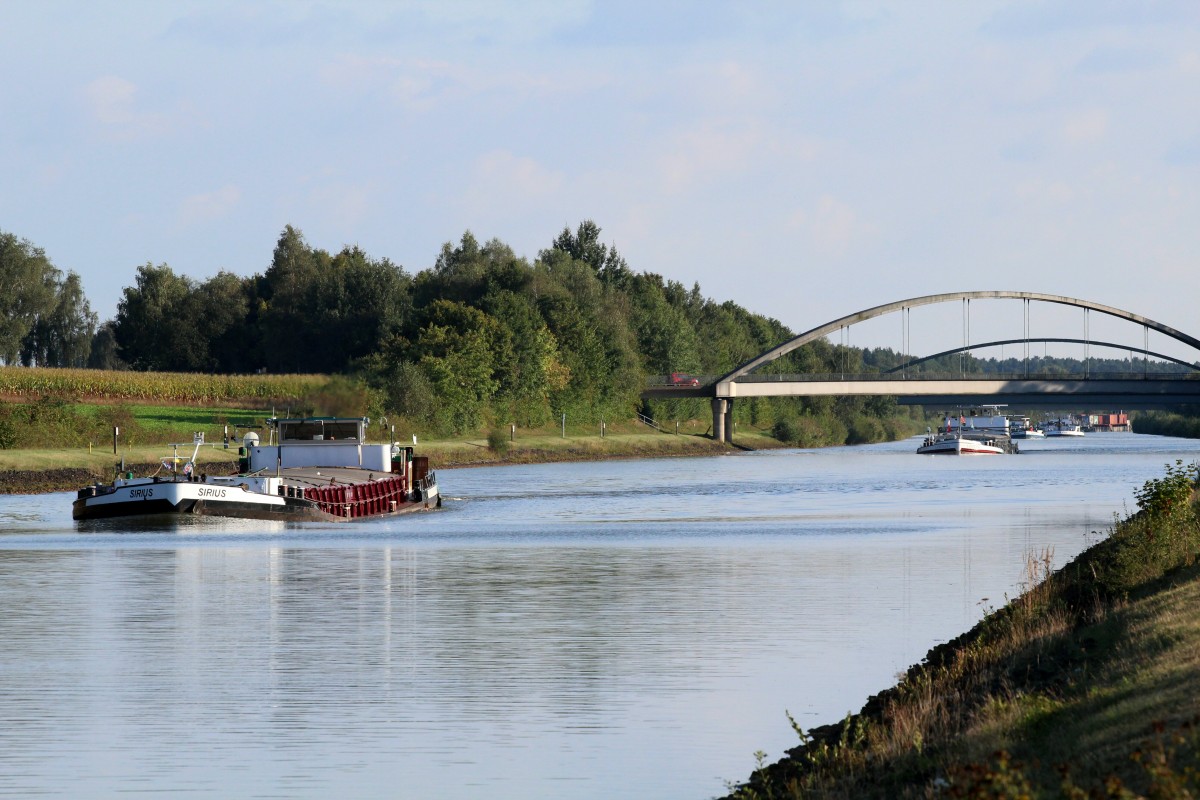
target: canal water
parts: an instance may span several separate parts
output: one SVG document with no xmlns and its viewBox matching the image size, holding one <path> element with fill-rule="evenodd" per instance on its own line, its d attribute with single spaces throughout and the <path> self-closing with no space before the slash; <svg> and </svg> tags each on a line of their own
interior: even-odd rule
<svg viewBox="0 0 1200 800">
<path fill-rule="evenodd" d="M 748 453 L 716 457 L 446 470 L 438 474 L 447 505 L 437 513 L 348 525 L 298 525 L 190 520 L 171 527 L 70 521 L 70 494 L 0 497 L 0 795 L 17 797 L 368 798 L 710 798 L 750 773 L 758 749 L 774 758 L 797 742 L 784 712 L 806 727 L 840 720 L 939 642 L 952 638 L 1019 591 L 1026 554 L 1052 548 L 1056 564 L 1071 558 L 1132 507 L 1133 491 L 1169 463 L 1200 459 L 1200 442 L 1129 434 L 1092 434 L 1082 439 L 1024 442 L 1020 456 L 960 458 L 915 455 L 916 440 L 864 447 Z"/>
</svg>

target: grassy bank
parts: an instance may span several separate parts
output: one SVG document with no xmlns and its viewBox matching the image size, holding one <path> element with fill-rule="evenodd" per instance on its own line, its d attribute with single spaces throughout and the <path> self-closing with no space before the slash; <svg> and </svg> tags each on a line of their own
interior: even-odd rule
<svg viewBox="0 0 1200 800">
<path fill-rule="evenodd" d="M 755 450 L 788 447 L 763 431 L 748 431 L 737 436 L 733 447 L 717 442 L 702 434 L 676 434 L 642 430 L 615 431 L 610 428 L 602 438 L 599 434 L 569 434 L 564 438 L 560 432 L 544 431 L 518 434 L 513 441 L 498 445 L 483 438 L 419 442 L 418 451 L 429 456 L 434 467 L 478 466 L 504 463 L 508 464 L 673 456 L 716 455 L 736 450 Z"/>
<path fill-rule="evenodd" d="M 795 798 L 1185 798 L 1200 795 L 1200 570 L 1195 563 L 1200 549 L 1200 525 L 1194 493 L 1196 469 L 1177 464 L 1138 491 L 1139 512 L 1115 526 L 1110 536 L 1052 574 L 1048 552 L 1029 556 L 1026 592 L 957 639 L 935 648 L 894 687 L 871 699 L 860 713 L 836 724 L 804 732 L 793 721 L 800 742 L 783 760 L 768 765 L 760 753 L 760 768 L 729 796 L 743 800 Z"/>
<path fill-rule="evenodd" d="M 216 376 L 50 369 L 0 368 L 0 494 L 69 490 L 92 481 L 111 479 L 120 460 L 138 476 L 157 470 L 161 458 L 171 454 L 169 443 L 189 443 L 197 431 L 217 448 L 206 447 L 199 461 L 211 471 L 228 469 L 243 434 L 252 429 L 266 439 L 268 418 L 276 414 L 359 416 L 365 407 L 350 382 L 326 376 Z M 583 422 L 573 418 L 565 431 L 554 425 L 539 430 L 499 428 L 451 438 L 437 437 L 403 419 L 377 419 L 367 432 L 372 441 L 385 441 L 392 436 L 405 443 L 416 434 L 420 450 L 436 468 L 491 464 L 717 454 L 736 449 L 827 446 L 888 440 L 916 432 L 920 426 L 910 412 L 892 419 L 856 418 L 848 423 L 831 414 L 800 419 L 778 431 L 735 423 L 734 447 L 708 439 L 711 422 L 707 418 L 665 423 L 666 430 L 655 430 L 633 419 Z"/>
<path fill-rule="evenodd" d="M 172 455 L 172 448 L 160 445 L 119 448 L 118 454 L 114 456 L 110 444 L 108 448 L 0 450 L 0 494 L 32 494 L 50 492 L 71 491 L 94 482 L 111 480 L 116 473 L 118 464 L 123 462 L 127 470 L 139 475 L 149 475 L 159 468 L 163 457 Z M 233 470 L 237 455 L 236 447 L 225 450 L 219 446 L 202 448 L 197 458 L 198 473 L 228 474 Z M 178 449 L 180 456 L 192 456 L 192 445 Z"/>
<path fill-rule="evenodd" d="M 568 430 L 565 439 L 560 431 L 517 432 L 512 442 L 477 438 L 446 440 L 418 440 L 417 453 L 428 456 L 434 469 L 485 465 L 674 456 L 715 455 L 739 449 L 753 450 L 784 447 L 765 432 L 751 430 L 738 434 L 733 448 L 700 434 L 663 433 L 629 425 L 614 426 L 602 437 L 597 433 Z M 96 480 L 108 480 L 114 475 L 116 465 L 122 458 L 127 468 L 142 476 L 156 470 L 162 457 L 173 454 L 167 445 L 120 446 L 115 456 L 110 443 L 105 447 L 63 449 L 55 448 L 0 450 L 0 494 L 21 494 L 72 490 Z M 201 471 L 218 472 L 231 470 L 238 454 L 236 441 L 226 450 L 221 444 L 204 446 L 197 459 Z M 179 454 L 191 456 L 191 445 L 179 448 Z"/>
</svg>

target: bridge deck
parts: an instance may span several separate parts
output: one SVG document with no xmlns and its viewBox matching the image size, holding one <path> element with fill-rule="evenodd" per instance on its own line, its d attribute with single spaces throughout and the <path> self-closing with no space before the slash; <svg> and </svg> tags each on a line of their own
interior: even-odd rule
<svg viewBox="0 0 1200 800">
<path fill-rule="evenodd" d="M 999 378 L 984 376 L 970 378 L 905 379 L 882 375 L 868 376 L 805 376 L 762 376 L 698 387 L 649 387 L 642 396 L 659 399 L 694 397 L 731 399 L 772 396 L 812 397 L 827 396 L 894 396 L 903 404 L 950 405 L 1005 404 L 1027 406 L 1054 407 L 1086 405 L 1095 407 L 1156 408 L 1200 403 L 1200 378 L 1141 378 L 1085 378 L 1081 376 L 1053 378 Z"/>
</svg>

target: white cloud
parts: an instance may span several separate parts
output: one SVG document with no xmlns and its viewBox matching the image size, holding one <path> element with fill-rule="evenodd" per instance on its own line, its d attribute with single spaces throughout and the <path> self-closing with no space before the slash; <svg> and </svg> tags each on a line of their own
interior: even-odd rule
<svg viewBox="0 0 1200 800">
<path fill-rule="evenodd" d="M 339 92 L 380 94 L 388 96 L 404 105 L 412 105 L 434 99 L 435 91 L 445 91 L 461 84 L 461 77 L 452 65 L 445 61 L 403 60 L 391 57 L 367 57 L 347 53 L 322 66 L 319 71 L 321 82 Z"/>
<path fill-rule="evenodd" d="M 316 187 L 309 192 L 307 198 L 309 202 L 308 212 L 314 218 L 329 223 L 328 227 L 343 230 L 356 229 L 371 211 L 373 192 L 370 186 L 363 184 L 338 183 Z"/>
<path fill-rule="evenodd" d="M 532 194 L 545 195 L 557 190 L 562 185 L 563 177 L 561 173 L 545 169 L 532 158 L 516 156 L 506 151 L 494 151 L 481 156 L 477 165 L 480 176 L 493 182 L 501 180 L 516 188 L 523 194 Z"/>
<path fill-rule="evenodd" d="M 231 184 L 212 192 L 198 194 L 185 198 L 180 207 L 178 215 L 179 223 L 184 227 L 207 222 L 227 216 L 240 202 L 243 193 L 238 187 Z"/>
<path fill-rule="evenodd" d="M 517 105 L 524 99 L 583 95 L 604 82 L 605 78 L 575 73 L 570 75 L 502 67 L 492 64 L 481 67 L 466 62 L 425 58 L 365 57 L 354 54 L 343 54 L 323 65 L 318 71 L 321 82 L 339 94 L 374 95 L 408 109 L 422 111 L 448 106 L 458 109 L 466 102 L 481 99 L 507 98 L 501 105 Z"/>
<path fill-rule="evenodd" d="M 93 80 L 84 89 L 85 100 L 93 120 L 111 135 L 124 139 L 136 139 L 158 135 L 166 131 L 169 126 L 167 118 L 161 114 L 138 110 L 136 103 L 138 89 L 137 85 L 120 77 L 108 75 Z"/>
<path fill-rule="evenodd" d="M 828 194 L 820 197 L 814 208 L 796 210 L 788 220 L 789 226 L 798 231 L 810 242 L 814 249 L 826 256 L 835 257 L 845 256 L 854 243 L 871 235 L 871 229 L 859 219 L 858 215 L 850 205 Z"/>
<path fill-rule="evenodd" d="M 54 162 L 43 163 L 37 171 L 38 182 L 43 186 L 50 187 L 60 187 L 71 169 L 71 165 L 65 159 Z"/>
<path fill-rule="evenodd" d="M 666 143 L 658 160 L 657 169 L 667 192 L 674 193 L 685 191 L 722 176 L 745 171 L 761 157 L 769 147 L 761 132 L 752 127 L 737 129 L 724 129 L 715 123 L 681 132 Z"/>
<path fill-rule="evenodd" d="M 477 0 L 448 3 L 443 0 L 420 0 L 411 4 L 441 30 L 455 30 L 461 35 L 482 36 L 516 44 L 534 41 L 564 28 L 574 26 L 586 21 L 593 8 L 591 0 L 524 0 L 518 3 L 497 3 L 492 0 Z"/>
<path fill-rule="evenodd" d="M 549 207 L 551 201 L 562 189 L 566 179 L 563 173 L 548 169 L 533 158 L 518 156 L 506 150 L 495 150 L 479 156 L 464 197 L 468 212 L 491 219 L 511 213 L 521 213 L 531 208 L 543 209 Z"/>
<path fill-rule="evenodd" d="M 1109 125 L 1109 113 L 1102 109 L 1093 109 L 1078 112 L 1069 116 L 1064 122 L 1061 129 L 1063 139 L 1070 144 L 1077 144 L 1101 139 L 1106 135 Z"/>
<path fill-rule="evenodd" d="M 162 5 L 82 10 L 50 37 L 43 13 L 6 20 L 13 57 L 34 67 L 4 89 L 10 106 L 27 110 L 0 127 L 0 160 L 31 192 L 21 203 L 1 202 L 12 227 L 71 265 L 84 265 L 97 249 L 137 261 L 233 263 L 237 258 L 199 253 L 186 225 L 217 217 L 229 235 L 205 241 L 206 248 L 244 249 L 243 263 L 260 262 L 283 221 L 305 228 L 317 247 L 362 240 L 400 263 L 427 264 L 440 242 L 470 227 L 534 253 L 562 227 L 593 217 L 638 269 L 648 269 L 803 327 L 831 306 L 852 309 L 859 287 L 830 284 L 817 301 L 753 291 L 756 272 L 783 263 L 853 265 L 870 278 L 880 302 L 913 292 L 921 275 L 941 276 L 968 258 L 984 266 L 1027 271 L 1032 284 L 1050 262 L 1065 276 L 1085 270 L 1101 285 L 1119 286 L 1133 263 L 1160 287 L 1197 246 L 1197 117 L 1187 99 L 1200 71 L 1194 25 L 1066 25 L 1095 15 L 1082 7 L 1051 21 L 1027 20 L 1026 35 L 997 35 L 993 8 L 969 5 L 933 16 L 906 5 L 889 7 L 867 28 L 844 31 L 809 24 L 782 4 L 677 21 L 678 9 L 540 0 L 541 5 L 407 0 L 403 3 L 207 5 L 202 13 Z M 1151 316 L 1181 318 L 1185 295 L 1159 292 L 1127 304 Z M 1148 195 L 1134 222 L 1157 219 L 1157 229 L 1123 223 L 1139 180 L 1147 187 L 1178 187 L 1183 196 Z M 248 198 L 252 187 L 275 187 L 279 197 Z"/>
<path fill-rule="evenodd" d="M 1069 185 L 1061 181 L 1049 181 L 1037 179 L 1020 182 L 1015 188 L 1015 195 L 1022 205 L 1051 206 L 1061 206 L 1070 203 L 1075 197 L 1075 192 Z"/>
<path fill-rule="evenodd" d="M 93 81 L 86 88 L 86 94 L 94 116 L 99 123 L 106 124 L 122 124 L 130 117 L 134 98 L 137 88 L 133 83 L 115 76 L 104 76 Z"/>
</svg>

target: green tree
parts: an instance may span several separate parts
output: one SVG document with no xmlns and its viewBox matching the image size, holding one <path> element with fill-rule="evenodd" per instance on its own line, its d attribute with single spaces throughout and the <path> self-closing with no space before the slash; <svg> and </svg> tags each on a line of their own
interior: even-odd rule
<svg viewBox="0 0 1200 800">
<path fill-rule="evenodd" d="M 500 334 L 499 327 L 494 320 L 482 311 L 458 302 L 438 300 L 429 309 L 429 321 L 419 333 L 413 349 L 418 364 L 428 379 L 443 409 L 445 429 L 455 433 L 476 429 L 482 424 L 487 406 L 499 386 L 494 377 L 495 367 L 494 349 Z"/>
<path fill-rule="evenodd" d="M 411 315 L 411 279 L 403 270 L 386 259 L 374 260 L 357 247 L 350 247 L 336 255 L 314 285 L 314 294 L 308 306 L 313 323 L 320 331 L 320 339 L 309 357 L 316 371 L 331 372 L 344 370 L 350 364 L 376 351 L 384 341 L 403 329 Z"/>
<path fill-rule="evenodd" d="M 377 392 L 382 404 L 380 411 L 385 414 L 400 417 L 414 424 L 440 430 L 438 415 L 441 408 L 435 389 L 428 376 L 420 366 L 404 359 L 400 354 L 409 350 L 407 342 L 398 340 L 384 344 L 382 351 L 367 358 L 360 366 L 364 378 Z"/>
<path fill-rule="evenodd" d="M 415 279 L 413 290 L 414 302 L 418 308 L 424 308 L 439 300 L 447 300 L 475 306 L 486 291 L 484 277 L 487 265 L 487 260 L 474 235 L 469 230 L 464 232 L 457 247 L 453 246 L 448 242 L 444 243 L 433 267 L 418 274 Z"/>
<path fill-rule="evenodd" d="M 87 363 L 98 318 L 91 310 L 78 275 L 72 271 L 60 282 L 56 282 L 53 304 L 47 311 L 39 316 L 22 342 L 21 359 L 24 364 L 57 367 L 84 367 Z"/>
<path fill-rule="evenodd" d="M 661 276 L 646 273 L 633 277 L 628 289 L 634 311 L 633 321 L 644 368 L 649 374 L 663 374 L 673 372 L 697 372 L 700 366 L 700 347 L 696 333 L 677 294 L 675 304 L 669 300 Z"/>
<path fill-rule="evenodd" d="M 127 369 L 129 365 L 119 356 L 119 347 L 116 341 L 115 332 L 115 320 L 108 320 L 101 324 L 97 329 L 93 337 L 86 366 L 92 369 L 102 369 L 106 370 Z"/>
<path fill-rule="evenodd" d="M 124 289 L 120 300 L 113 330 L 120 357 L 136 370 L 187 370 L 199 368 L 207 357 L 207 344 L 201 341 L 196 329 L 196 310 L 189 303 L 196 284 L 188 277 L 176 275 L 168 265 L 148 263 L 138 267 L 135 285 Z"/>
<path fill-rule="evenodd" d="M 329 268 L 329 253 L 309 247 L 300 230 L 288 225 L 281 234 L 273 252 L 271 265 L 258 283 L 257 297 L 259 304 L 254 313 L 258 328 L 259 360 L 263 366 L 273 372 L 296 373 L 320 371 L 313 361 L 313 354 L 322 351 L 327 345 L 315 318 L 315 306 L 320 293 L 319 281 L 321 273 Z"/>
<path fill-rule="evenodd" d="M 588 264 L 606 284 L 623 287 L 631 276 L 627 263 L 615 248 L 604 245 L 600 241 L 601 228 L 593 221 L 589 219 L 581 222 L 574 233 L 566 226 L 553 243 L 552 247 L 571 256 L 575 260 Z"/>
<path fill-rule="evenodd" d="M 555 411 L 595 419 L 602 416 L 615 418 L 633 415 L 644 380 L 630 323 L 628 299 L 615 288 L 603 284 L 589 264 L 574 259 L 560 248 L 541 252 L 531 288 L 537 298 L 538 307 L 557 343 L 562 365 L 569 369 L 570 379 L 560 390 L 551 393 L 551 404 Z"/>
<path fill-rule="evenodd" d="M 0 232 L 0 362 L 13 365 L 19 359 L 23 342 L 40 318 L 52 313 L 57 303 L 57 288 L 60 274 L 41 249 L 11 234 Z"/>
<path fill-rule="evenodd" d="M 486 296 L 483 303 L 486 310 L 497 322 L 502 346 L 494 348 L 495 360 L 494 376 L 498 387 L 497 400 L 507 406 L 507 418 L 525 427 L 541 426 L 552 419 L 550 404 L 551 393 L 563 389 L 570 379 L 570 370 L 561 362 L 556 338 L 546 325 L 531 296 L 516 293 L 508 289 L 499 289 Z"/>
<path fill-rule="evenodd" d="M 193 290 L 189 308 L 195 316 L 195 331 L 204 344 L 203 351 L 195 353 L 202 361 L 191 366 L 195 369 L 226 373 L 249 373 L 257 366 L 253 347 L 247 347 L 250 337 L 250 330 L 247 319 L 250 306 L 253 282 L 226 271 L 221 271 Z"/>
<path fill-rule="evenodd" d="M 248 314 L 259 331 L 260 360 L 264 367 L 277 372 L 340 372 L 379 349 L 382 343 L 409 323 L 412 310 L 412 279 L 400 267 L 385 259 L 372 259 L 358 247 L 346 247 L 332 258 L 327 252 L 310 248 L 298 230 L 288 225 L 282 233 L 274 251 L 271 267 L 248 295 Z"/>
</svg>

